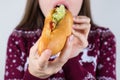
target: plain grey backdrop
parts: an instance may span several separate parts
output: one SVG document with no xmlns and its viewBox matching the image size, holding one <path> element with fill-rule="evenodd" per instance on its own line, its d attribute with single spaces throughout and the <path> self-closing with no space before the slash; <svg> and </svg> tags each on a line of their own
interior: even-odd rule
<svg viewBox="0 0 120 80">
<path fill-rule="evenodd" d="M 18 24 L 22 17 L 26 1 L 27 0 L 0 0 L 0 80 L 4 80 L 3 75 L 4 77 L 4 71 L 6 51 L 7 41 L 9 36 L 12 31 L 16 26 Z M 115 35 L 116 36 L 117 46 L 117 71 L 116 69 L 117 73 L 117 80 L 120 80 L 120 75 L 119 77 L 120 71 L 120 19 L 119 21 L 120 17 L 120 4 L 119 6 L 120 0 L 91 0 L 92 12 L 94 21 L 99 25 L 101 26 L 108 27 L 110 28 Z"/>
</svg>

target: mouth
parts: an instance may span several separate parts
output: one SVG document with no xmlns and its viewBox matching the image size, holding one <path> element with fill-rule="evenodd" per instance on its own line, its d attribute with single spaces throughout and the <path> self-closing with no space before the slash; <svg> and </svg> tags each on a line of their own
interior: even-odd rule
<svg viewBox="0 0 120 80">
<path fill-rule="evenodd" d="M 64 4 L 57 4 L 54 8 L 60 7 L 60 6 Z M 68 9 L 68 7 L 64 5 L 65 8 Z"/>
<path fill-rule="evenodd" d="M 67 2 L 63 1 L 59 1 L 55 3 L 53 7 L 56 8 L 60 6 L 60 5 L 64 5 L 67 10 L 69 10 L 69 7 Z"/>
</svg>

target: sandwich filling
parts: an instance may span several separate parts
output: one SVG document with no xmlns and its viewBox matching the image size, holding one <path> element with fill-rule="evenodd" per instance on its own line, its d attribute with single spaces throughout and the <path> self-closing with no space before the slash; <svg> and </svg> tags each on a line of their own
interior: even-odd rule
<svg viewBox="0 0 120 80">
<path fill-rule="evenodd" d="M 56 8 L 52 16 L 52 28 L 51 26 L 52 30 L 53 30 L 60 21 L 61 20 L 63 19 L 66 13 L 66 9 L 64 5 L 60 5 L 60 6 Z"/>
</svg>

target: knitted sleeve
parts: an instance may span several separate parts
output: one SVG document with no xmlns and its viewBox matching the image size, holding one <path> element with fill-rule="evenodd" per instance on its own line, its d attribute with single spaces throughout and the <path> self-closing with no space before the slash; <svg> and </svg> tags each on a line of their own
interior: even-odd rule
<svg viewBox="0 0 120 80">
<path fill-rule="evenodd" d="M 41 79 L 34 76 L 30 74 L 27 68 L 28 68 L 28 63 L 29 63 L 28 61 L 29 51 L 32 45 L 36 42 L 39 37 L 40 34 L 38 30 L 34 32 L 35 31 L 24 31 L 26 32 L 21 31 L 17 30 L 19 31 L 13 31 L 13 32 L 9 37 L 7 45 L 6 60 L 5 71 L 4 80 L 42 80 L 57 79 L 61 79 L 65 76 L 63 76 L 63 71 L 58 72 L 58 73 L 53 75 L 48 79 L 49 78 L 43 79 Z"/>
<path fill-rule="evenodd" d="M 96 75 L 98 80 L 116 80 L 116 70 L 115 72 L 116 68 L 115 70 L 116 66 L 116 43 L 114 34 L 108 29 L 107 29 L 103 31 L 101 37 L 101 42 L 100 51 L 100 55 L 98 56 L 98 60 L 97 73 L 96 71 L 97 74 Z"/>
<path fill-rule="evenodd" d="M 5 74 L 5 80 L 9 80 L 8 79 L 12 80 L 17 79 L 15 80 L 19 79 L 19 80 L 23 78 L 24 72 L 25 63 L 27 58 L 26 59 L 27 56 L 25 52 L 25 50 L 26 50 L 24 46 L 26 44 L 23 43 L 23 39 L 22 38 L 18 36 L 19 37 L 12 35 L 11 35 L 8 40 L 7 49 L 6 59 Z"/>
</svg>

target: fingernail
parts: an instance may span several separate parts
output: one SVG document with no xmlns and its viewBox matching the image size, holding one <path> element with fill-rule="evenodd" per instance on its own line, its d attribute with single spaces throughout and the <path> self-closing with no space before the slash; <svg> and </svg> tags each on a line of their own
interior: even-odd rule
<svg viewBox="0 0 120 80">
<path fill-rule="evenodd" d="M 75 21 L 77 17 L 75 17 L 77 16 L 73 17 L 74 22 Z"/>
<path fill-rule="evenodd" d="M 73 21 L 74 20 L 77 18 L 73 17 Z"/>
<path fill-rule="evenodd" d="M 75 23 L 72 27 L 73 29 L 77 27 L 76 26 Z"/>
<path fill-rule="evenodd" d="M 52 52 L 50 49 L 46 49 L 44 52 L 45 54 L 50 55 L 51 55 L 51 51 Z"/>
</svg>

